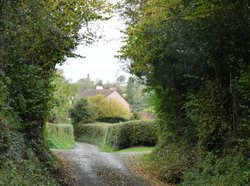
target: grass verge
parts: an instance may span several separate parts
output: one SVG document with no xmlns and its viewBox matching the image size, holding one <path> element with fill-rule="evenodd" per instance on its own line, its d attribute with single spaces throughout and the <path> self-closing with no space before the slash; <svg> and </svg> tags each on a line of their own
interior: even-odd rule
<svg viewBox="0 0 250 186">
<path fill-rule="evenodd" d="M 130 156 L 121 154 L 120 156 L 129 168 L 135 175 L 141 178 L 146 181 L 149 185 L 160 186 L 174 186 L 173 184 L 169 184 L 161 180 L 156 176 L 158 174 L 152 169 L 151 164 L 151 154 L 147 154 L 149 153 L 145 154 L 135 154 Z"/>
<path fill-rule="evenodd" d="M 46 123 L 44 130 L 44 139 L 50 148 L 65 149 L 70 149 L 75 147 L 75 142 L 74 137 L 73 126 L 70 124 L 56 124 Z"/>
<path fill-rule="evenodd" d="M 141 146 L 143 147 L 134 147 L 121 150 L 115 152 L 119 153 L 134 152 L 150 152 L 155 148 L 153 147 L 145 147 Z"/>
</svg>

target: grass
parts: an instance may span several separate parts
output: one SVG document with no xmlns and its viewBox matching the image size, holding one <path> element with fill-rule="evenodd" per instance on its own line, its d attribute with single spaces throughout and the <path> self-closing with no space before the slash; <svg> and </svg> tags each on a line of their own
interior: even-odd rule
<svg viewBox="0 0 250 186">
<path fill-rule="evenodd" d="M 65 149 L 71 149 L 75 147 L 75 143 L 73 131 L 73 126 L 69 124 L 54 124 L 48 123 L 45 125 L 44 132 L 44 138 L 45 140 L 48 144 L 50 148 Z"/>
<path fill-rule="evenodd" d="M 131 148 L 123 149 L 115 152 L 119 153 L 122 152 L 122 153 L 125 152 L 150 152 L 155 148 L 153 147 L 133 147 Z"/>
</svg>

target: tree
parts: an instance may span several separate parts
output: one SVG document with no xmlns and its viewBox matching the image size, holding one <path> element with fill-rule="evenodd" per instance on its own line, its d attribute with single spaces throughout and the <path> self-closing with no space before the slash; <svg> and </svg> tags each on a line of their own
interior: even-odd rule
<svg viewBox="0 0 250 186">
<path fill-rule="evenodd" d="M 4 102 L 8 108 L 7 112 L 12 112 L 19 124 L 15 125 L 24 133 L 27 139 L 35 149 L 39 149 L 43 145 L 42 136 L 42 130 L 44 123 L 48 120 L 53 103 L 53 87 L 51 83 L 56 72 L 55 68 L 56 64 L 64 63 L 66 57 L 76 57 L 73 51 L 80 42 L 89 43 L 93 41 L 95 35 L 91 32 L 87 31 L 82 34 L 78 33 L 82 26 L 86 28 L 89 22 L 100 19 L 106 19 L 106 13 L 110 12 L 109 5 L 101 0 L 89 0 L 87 4 L 85 0 L 74 0 L 70 2 L 64 0 L 52 1 L 24 0 L 8 1 L 0 1 L 0 23 L 1 27 L 0 32 L 0 63 L 4 78 L 1 81 L 6 79 L 5 88 L 9 98 Z M 100 14 L 104 13 L 104 17 Z"/>
<path fill-rule="evenodd" d="M 103 81 L 99 79 L 96 79 L 95 81 L 95 85 L 98 86 L 103 86 Z"/>
<path fill-rule="evenodd" d="M 78 97 L 85 91 L 89 89 L 94 89 L 95 87 L 94 83 L 91 79 L 87 78 L 83 78 L 85 79 L 80 79 L 77 83 L 78 87 L 77 96 L 75 97 Z"/>
<path fill-rule="evenodd" d="M 91 115 L 88 109 L 88 103 L 86 99 L 81 99 L 79 100 L 75 103 L 75 104 L 69 111 L 71 119 L 72 119 L 72 123 L 75 125 L 79 123 L 86 123 L 93 122 L 93 118 L 94 119 Z"/>
<path fill-rule="evenodd" d="M 117 120 L 126 120 L 130 119 L 131 115 L 130 111 L 125 108 L 122 104 L 116 101 L 105 97 L 106 96 L 100 95 L 96 95 L 98 96 L 89 97 L 88 100 L 88 107 L 89 111 L 94 118 L 99 121 L 117 122 Z"/>
<path fill-rule="evenodd" d="M 144 92 L 144 91 L 146 88 L 146 86 L 141 84 L 139 81 L 132 77 L 129 77 L 127 85 L 126 95 L 125 99 L 127 100 L 131 107 L 134 113 L 135 112 L 139 112 L 147 110 L 149 110 L 151 106 L 150 99 L 150 93 Z"/>
<path fill-rule="evenodd" d="M 155 108 L 161 121 L 160 128 L 161 143 L 165 150 L 174 146 L 180 149 L 190 149 L 196 147 L 201 154 L 214 153 L 218 158 L 225 154 L 233 156 L 240 151 L 245 152 L 249 150 L 248 141 L 250 134 L 249 121 L 249 87 L 245 84 L 248 78 L 250 38 L 248 32 L 250 31 L 248 1 L 193 1 L 173 0 L 169 1 L 159 0 L 149 0 L 138 5 L 134 0 L 135 6 L 132 14 L 127 13 L 128 18 L 125 40 L 125 44 L 121 49 L 120 59 L 129 67 L 129 71 L 135 75 L 151 89 L 155 92 Z M 182 179 L 183 170 L 175 172 L 170 179 L 166 176 L 167 181 Z M 183 168 L 187 169 L 184 161 L 177 164 L 183 164 Z M 181 154 L 186 155 L 183 150 Z M 125 3 L 125 7 L 130 5 Z"/>
<path fill-rule="evenodd" d="M 69 83 L 63 76 L 63 72 L 60 70 L 58 70 L 56 74 L 53 82 L 52 82 L 55 89 L 55 90 L 53 93 L 54 102 L 54 106 L 51 112 L 52 112 L 53 122 L 60 123 L 70 123 L 69 116 L 69 109 L 73 106 L 77 92 L 78 88 L 78 84 L 73 83 Z"/>
<path fill-rule="evenodd" d="M 125 82 L 126 78 L 124 75 L 120 75 L 117 79 L 118 84 L 119 83 L 121 83 Z"/>
</svg>

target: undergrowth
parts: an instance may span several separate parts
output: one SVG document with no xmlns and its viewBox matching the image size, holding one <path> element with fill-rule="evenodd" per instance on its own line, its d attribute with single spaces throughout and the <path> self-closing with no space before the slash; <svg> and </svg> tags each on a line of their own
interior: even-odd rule
<svg viewBox="0 0 250 186">
<path fill-rule="evenodd" d="M 194 168 L 184 173 L 184 180 L 181 185 L 185 186 L 186 185 L 201 186 L 199 185 L 210 186 L 247 186 L 250 182 L 250 160 L 245 158 L 240 152 L 234 155 L 228 155 L 218 158 L 214 153 L 208 153 Z"/>
<path fill-rule="evenodd" d="M 74 134 L 73 130 L 73 126 L 69 124 L 56 124 L 46 123 L 46 124 L 44 128 L 44 133 L 43 135 L 46 142 L 50 148 L 69 149 L 73 148 L 75 145 Z"/>
<path fill-rule="evenodd" d="M 40 162 L 37 156 L 33 151 L 33 150 L 25 145 L 25 141 L 23 137 L 20 133 L 14 132 L 10 132 L 9 145 L 9 149 L 0 155 L 0 185 L 8 185 L 12 186 L 17 185 L 42 185 L 55 186 L 60 184 L 51 174 L 47 167 Z"/>
<path fill-rule="evenodd" d="M 153 176 L 166 183 L 170 183 L 179 184 L 183 186 L 198 186 L 202 185 L 209 186 L 247 186 L 250 181 L 250 161 L 243 155 L 239 152 L 234 154 L 220 155 L 212 152 L 204 154 L 199 154 L 199 151 L 195 148 L 191 148 L 184 145 L 175 145 L 166 145 L 165 147 L 159 146 L 154 149 L 153 153 L 147 154 L 141 156 L 140 160 L 142 164 L 147 165 L 147 170 L 149 170 Z"/>
</svg>

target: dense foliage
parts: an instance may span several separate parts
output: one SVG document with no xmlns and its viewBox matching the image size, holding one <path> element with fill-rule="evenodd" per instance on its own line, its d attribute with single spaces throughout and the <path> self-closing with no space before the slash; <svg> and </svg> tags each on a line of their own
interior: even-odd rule
<svg viewBox="0 0 250 186">
<path fill-rule="evenodd" d="M 45 123 L 43 134 L 45 142 L 50 148 L 69 149 L 75 147 L 74 132 L 73 126 L 70 124 L 59 124 Z"/>
<path fill-rule="evenodd" d="M 78 140 L 80 141 L 98 145 L 101 149 L 105 151 L 110 149 L 105 143 L 105 137 L 107 133 L 108 128 L 114 124 L 99 122 L 96 123 L 82 124 L 77 125 L 75 128 L 75 135 L 77 139 Z"/>
<path fill-rule="evenodd" d="M 54 105 L 50 115 L 50 121 L 54 123 L 70 123 L 70 120 L 69 111 L 72 107 L 74 103 L 78 88 L 78 85 L 75 83 L 71 83 L 64 78 L 61 70 L 57 70 L 56 74 L 52 83 L 54 87 L 53 97 L 54 102 L 53 103 Z"/>
<path fill-rule="evenodd" d="M 87 99 L 82 99 L 78 100 L 70 111 L 70 116 L 72 120 L 73 124 L 82 123 L 87 123 L 97 121 L 108 122 L 113 123 L 130 119 L 131 115 L 132 115 L 129 110 L 125 108 L 122 104 L 114 100 L 108 98 L 103 95 L 98 95 L 96 96 L 92 96 Z"/>
<path fill-rule="evenodd" d="M 1 2 L 1 55 L 0 62 L 4 75 L 3 79 L 7 79 L 8 81 L 5 88 L 8 94 L 8 105 L 13 111 L 24 125 L 23 129 L 28 128 L 29 133 L 31 129 L 40 128 L 40 126 L 48 117 L 51 106 L 52 92 L 53 88 L 51 82 L 55 73 L 55 65 L 64 61 L 66 56 L 75 56 L 71 51 L 76 47 L 82 36 L 78 32 L 82 25 L 92 20 L 101 18 L 98 12 L 102 12 L 103 5 L 102 2 L 94 1 L 86 5 L 85 1 L 74 1 L 70 4 L 65 3 L 64 0 L 56 1 L 26 1 L 11 2 Z M 88 37 L 85 33 L 86 38 L 83 42 L 89 42 Z M 67 11 L 67 16 L 64 15 Z M 35 133 L 39 133 L 37 130 Z"/>
<path fill-rule="evenodd" d="M 10 148 L 4 150 L 4 154 L 0 154 L 0 185 L 42 185 L 55 186 L 59 186 L 58 180 L 56 180 L 53 174 L 51 174 L 50 170 L 45 164 L 41 162 L 37 156 L 31 148 L 25 145 L 25 139 L 21 133 L 11 132 L 9 137 L 10 139 L 8 147 Z M 57 162 L 50 162 L 55 166 L 54 171 L 61 171 L 62 175 L 63 170 Z"/>
<path fill-rule="evenodd" d="M 136 79 L 132 77 L 129 77 L 127 84 L 126 90 L 126 94 L 125 98 L 130 105 L 131 108 L 134 113 L 143 112 L 152 112 L 151 105 L 150 101 L 151 95 L 145 91 L 146 87 L 146 86 L 142 84 Z"/>
<path fill-rule="evenodd" d="M 136 146 L 155 146 L 157 141 L 157 122 L 155 121 L 143 121 L 137 120 L 135 121 L 131 121 L 118 124 L 115 125 L 108 128 L 107 134 L 105 139 L 105 143 L 109 146 L 116 150 L 123 149 Z"/>
<path fill-rule="evenodd" d="M 89 111 L 94 117 L 97 120 L 102 121 L 106 120 L 107 121 L 111 121 L 116 119 L 119 121 L 130 119 L 131 115 L 130 111 L 123 106 L 122 104 L 117 101 L 104 97 L 106 96 L 100 95 L 96 95 L 98 96 L 93 96 L 88 98 L 88 102 L 89 108 L 88 106 Z"/>
<path fill-rule="evenodd" d="M 18 176 L 20 172 L 15 172 L 15 160 L 13 156 L 8 156 L 8 149 L 16 147 L 16 150 L 25 150 L 18 161 L 27 157 L 26 150 L 33 151 L 32 153 L 36 161 L 55 176 L 62 174 L 53 164 L 52 157 L 44 147 L 42 136 L 42 130 L 43 126 L 50 116 L 50 111 L 53 106 L 53 97 L 52 95 L 54 88 L 52 84 L 55 74 L 55 65 L 64 62 L 66 57 L 76 57 L 73 51 L 81 40 L 85 44 L 92 42 L 94 38 L 93 32 L 88 29 L 84 32 L 79 33 L 81 27 L 86 28 L 91 21 L 105 19 L 110 9 L 109 5 L 102 0 L 71 0 L 73 1 L 59 0 L 55 1 L 51 0 L 0 0 L 0 86 L 0 111 L 1 145 L 1 161 L 11 162 L 13 166 L 11 178 Z M 31 182 L 31 173 L 26 180 L 13 179 L 13 185 L 33 185 L 31 184 L 45 185 L 50 184 L 45 182 Z M 1 175 L 1 184 L 5 185 L 9 183 L 10 178 L 3 180 Z M 15 135 L 21 136 L 16 139 L 16 144 L 9 142 L 15 140 Z M 18 140 L 25 138 L 19 142 L 23 144 L 18 145 Z M 30 148 L 22 148 L 21 145 L 29 147 Z M 13 135 L 7 135 L 11 131 Z M 26 161 L 28 166 L 30 161 Z M 35 177 L 40 174 L 32 175 Z M 0 173 L 3 167 L 1 165 Z M 36 168 L 39 171 L 43 169 Z"/>
<path fill-rule="evenodd" d="M 95 85 L 94 81 L 92 81 L 89 77 L 89 75 L 87 78 L 83 78 L 77 81 L 79 82 L 77 82 L 78 88 L 78 92 L 77 96 L 81 95 L 83 92 L 89 89 L 95 89 Z"/>
<path fill-rule="evenodd" d="M 71 122 L 75 125 L 79 123 L 88 123 L 94 121 L 94 117 L 92 115 L 89 111 L 88 107 L 88 103 L 86 99 L 81 99 L 77 101 L 76 102 L 73 106 L 69 111 L 71 120 L 73 121 Z"/>
<path fill-rule="evenodd" d="M 154 103 L 158 116 L 161 120 L 160 133 L 161 148 L 156 151 L 155 155 L 167 156 L 166 163 L 170 166 L 162 168 L 161 173 L 166 172 L 161 176 L 169 182 L 180 182 L 185 174 L 189 174 L 183 178 L 189 179 L 185 184 L 190 185 L 196 184 L 200 185 L 204 183 L 209 185 L 218 184 L 228 175 L 233 175 L 242 161 L 249 162 L 250 140 L 250 108 L 250 70 L 249 60 L 250 36 L 250 20 L 249 1 L 206 0 L 172 0 L 168 1 L 160 0 L 149 0 L 145 1 L 127 1 L 121 6 L 127 20 L 127 27 L 125 40 L 126 44 L 121 49 L 120 59 L 125 61 L 129 68 L 130 72 L 139 77 L 155 94 Z M 179 161 L 177 166 L 170 163 L 175 155 L 175 149 L 171 155 L 171 150 L 173 146 L 177 148 L 177 153 L 185 155 L 186 149 L 196 149 L 196 153 L 186 156 L 185 161 Z M 238 180 L 232 180 L 232 185 L 237 185 L 240 181 L 244 186 L 249 180 L 249 171 L 250 167 L 248 163 L 244 169 L 248 169 L 244 174 L 239 174 Z M 222 172 L 223 168 L 221 164 L 224 160 L 229 173 Z M 209 176 L 212 171 L 215 176 L 209 180 L 203 178 Z M 221 167 L 212 166 L 218 161 Z M 202 170 L 211 168 L 208 172 Z M 216 182 L 214 178 L 220 177 Z M 192 173 L 186 173 L 193 169 Z"/>
</svg>

